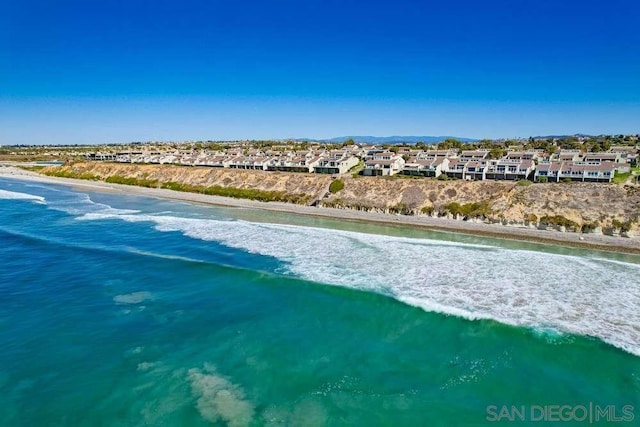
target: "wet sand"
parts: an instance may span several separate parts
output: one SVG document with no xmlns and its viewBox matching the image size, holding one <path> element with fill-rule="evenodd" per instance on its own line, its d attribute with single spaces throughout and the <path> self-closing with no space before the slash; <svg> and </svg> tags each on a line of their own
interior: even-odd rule
<svg viewBox="0 0 640 427">
<path fill-rule="evenodd" d="M 106 191 L 116 193 L 139 195 L 202 204 L 242 208 L 259 209 L 305 215 L 311 215 L 351 221 L 371 222 L 419 227 L 433 230 L 459 233 L 556 245 L 636 254 L 640 254 L 640 237 L 627 238 L 595 234 L 587 234 L 546 230 L 517 226 L 507 226 L 500 224 L 487 224 L 482 222 L 466 221 L 444 218 L 434 218 L 423 216 L 409 216 L 331 208 L 312 207 L 278 202 L 264 202 L 184 192 L 107 183 L 99 181 L 89 181 L 67 178 L 50 177 L 13 167 L 0 167 L 0 177 L 65 185 L 95 191 Z"/>
</svg>

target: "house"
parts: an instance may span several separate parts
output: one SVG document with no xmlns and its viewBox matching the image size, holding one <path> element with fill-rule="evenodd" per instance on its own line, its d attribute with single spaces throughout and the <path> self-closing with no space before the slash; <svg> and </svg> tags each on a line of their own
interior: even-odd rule
<svg viewBox="0 0 640 427">
<path fill-rule="evenodd" d="M 532 160 L 537 159 L 543 154 L 541 150 L 529 150 L 525 151 L 512 151 L 507 153 L 504 159 L 509 160 L 519 160 L 517 161 L 526 160 Z"/>
<path fill-rule="evenodd" d="M 319 163 L 320 159 L 319 158 L 309 159 L 301 157 L 280 156 L 282 157 L 268 159 L 266 162 L 266 170 L 271 171 L 298 172 L 306 172 L 308 173 L 313 172 L 315 166 Z"/>
<path fill-rule="evenodd" d="M 567 149 L 562 149 L 557 153 L 553 156 L 551 160 L 554 160 L 564 162 L 576 162 L 581 160 L 581 151 L 576 149 L 569 150 Z"/>
<path fill-rule="evenodd" d="M 528 179 L 535 168 L 535 163 L 531 160 L 518 160 L 518 157 L 510 159 L 506 157 L 502 159 L 490 161 L 486 173 L 486 179 L 501 180 L 519 180 Z"/>
<path fill-rule="evenodd" d="M 417 154 L 416 155 L 417 160 L 432 160 L 438 158 L 457 158 L 457 151 L 453 150 L 428 150 L 426 151 L 422 151 Z"/>
<path fill-rule="evenodd" d="M 332 174 L 342 174 L 348 172 L 352 168 L 358 165 L 359 160 L 356 156 L 347 155 L 349 156 L 342 157 L 338 159 L 329 158 L 321 159 L 320 157 L 313 168 L 315 173 Z"/>
<path fill-rule="evenodd" d="M 595 162 L 599 163 L 606 162 L 623 162 L 621 153 L 604 153 L 600 152 L 598 153 L 588 153 L 584 155 L 583 160 L 585 162 Z"/>
<path fill-rule="evenodd" d="M 364 153 L 365 158 L 372 156 L 377 153 L 381 153 L 385 151 L 387 151 L 386 150 L 379 146 L 371 145 L 370 146 L 366 146 L 362 148 L 362 152 Z"/>
<path fill-rule="evenodd" d="M 172 164 L 177 162 L 178 158 L 175 154 L 165 154 L 167 155 L 162 155 L 158 157 L 158 163 L 161 164 Z"/>
<path fill-rule="evenodd" d="M 401 173 L 405 175 L 412 176 L 437 177 L 441 175 L 445 169 L 448 169 L 449 161 L 446 157 L 441 157 L 428 160 L 420 160 L 415 157 L 409 159 L 405 164 Z"/>
<path fill-rule="evenodd" d="M 482 160 L 487 158 L 489 153 L 489 150 L 464 150 L 460 153 L 459 158 L 463 161 L 475 161 Z"/>
<path fill-rule="evenodd" d="M 620 154 L 621 158 L 632 166 L 636 166 L 638 163 L 638 151 L 635 147 L 631 146 L 615 146 L 611 148 L 610 152 Z"/>
<path fill-rule="evenodd" d="M 466 166 L 466 162 L 461 160 L 458 158 L 450 158 L 448 167 L 445 172 L 446 176 L 450 178 L 464 179 L 465 174 L 464 174 Z"/>
<path fill-rule="evenodd" d="M 199 165 L 211 167 L 217 167 L 221 168 L 228 167 L 228 159 L 226 156 L 222 156 L 218 155 L 219 156 L 207 156 L 206 158 L 202 159 L 200 164 Z"/>
<path fill-rule="evenodd" d="M 366 156 L 366 160 L 374 160 L 378 161 L 383 160 L 391 160 L 396 157 L 400 157 L 400 156 L 393 152 L 384 150 L 386 151 L 381 151 L 375 152 Z"/>
<path fill-rule="evenodd" d="M 466 161 L 461 158 L 450 158 L 449 160 L 448 168 L 444 171 L 448 177 L 453 178 L 469 180 L 484 180 L 487 166 L 487 161 L 481 160 L 470 160 Z"/>
<path fill-rule="evenodd" d="M 615 164 L 611 162 L 595 163 L 573 162 L 572 163 L 564 164 L 559 173 L 559 179 L 569 179 L 573 181 L 590 182 L 611 182 L 612 179 L 615 173 Z"/>
<path fill-rule="evenodd" d="M 386 153 L 381 153 L 373 156 L 374 158 L 366 160 L 364 169 L 363 170 L 363 175 L 368 176 L 389 176 L 397 174 L 403 169 L 405 162 L 402 157 L 391 153 L 391 156 L 387 156 Z"/>
<path fill-rule="evenodd" d="M 487 162 L 480 160 L 473 160 L 467 162 L 465 166 L 465 173 L 463 179 L 472 180 L 483 180 L 486 178 Z"/>
<path fill-rule="evenodd" d="M 536 168 L 534 176 L 535 180 L 539 182 L 541 177 L 545 177 L 549 182 L 558 182 L 560 179 L 560 173 L 562 170 L 564 162 L 550 161 L 545 161 L 539 163 Z"/>
</svg>

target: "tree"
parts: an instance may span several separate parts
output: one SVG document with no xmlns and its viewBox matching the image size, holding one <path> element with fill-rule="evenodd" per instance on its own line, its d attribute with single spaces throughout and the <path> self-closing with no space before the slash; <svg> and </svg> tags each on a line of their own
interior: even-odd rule
<svg viewBox="0 0 640 427">
<path fill-rule="evenodd" d="M 495 147 L 495 145 L 493 141 L 488 139 L 483 139 L 477 143 L 477 145 L 478 148 L 486 149 L 490 149 Z"/>
<path fill-rule="evenodd" d="M 442 142 L 438 144 L 438 148 L 441 149 L 450 149 L 454 148 L 455 149 L 459 149 L 462 147 L 462 143 L 456 139 L 454 138 L 448 138 Z"/>
<path fill-rule="evenodd" d="M 351 138 L 350 138 L 345 141 L 344 141 L 342 145 L 343 147 L 355 145 L 355 141 Z"/>
<path fill-rule="evenodd" d="M 496 147 L 495 147 L 490 150 L 488 155 L 490 159 L 499 159 L 505 156 L 506 154 L 506 150 L 502 148 Z"/>
</svg>

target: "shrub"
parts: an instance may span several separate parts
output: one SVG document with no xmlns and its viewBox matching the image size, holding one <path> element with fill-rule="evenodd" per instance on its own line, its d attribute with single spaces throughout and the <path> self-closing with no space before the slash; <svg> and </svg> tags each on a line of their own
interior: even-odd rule
<svg viewBox="0 0 640 427">
<path fill-rule="evenodd" d="M 18 166 L 19 168 L 30 171 L 38 172 L 45 168 L 47 166 Z"/>
<path fill-rule="evenodd" d="M 207 187 L 200 185 L 195 185 L 170 181 L 161 184 L 162 188 L 171 190 L 198 193 L 226 197 L 247 199 L 267 202 L 271 201 L 275 201 L 302 204 L 307 204 L 310 200 L 311 196 L 300 194 L 290 194 L 280 191 L 269 191 L 254 189 L 246 189 L 230 187 L 214 186 Z"/>
<path fill-rule="evenodd" d="M 158 187 L 158 180 L 142 179 L 137 178 L 133 177 L 125 177 L 117 175 L 113 175 L 105 179 L 106 182 L 119 184 L 130 185 L 145 187 L 150 188 L 154 188 Z"/>
<path fill-rule="evenodd" d="M 448 176 L 445 174 L 443 173 L 436 178 L 441 181 L 445 181 L 449 180 Z"/>
<path fill-rule="evenodd" d="M 491 210 L 487 201 L 481 202 L 476 202 L 464 204 L 462 205 L 457 202 L 452 202 L 445 205 L 445 210 L 449 212 L 454 215 L 458 214 L 463 216 L 472 218 L 483 217 L 487 217 L 491 215 Z"/>
<path fill-rule="evenodd" d="M 528 180 L 519 180 L 518 182 L 517 180 L 517 185 L 523 187 L 531 186 L 532 182 Z"/>
<path fill-rule="evenodd" d="M 548 177 L 546 176 L 539 176 L 537 179 L 538 182 L 541 183 L 547 183 L 548 181 Z"/>
<path fill-rule="evenodd" d="M 524 220 L 527 222 L 531 223 L 535 223 L 539 220 L 538 219 L 537 215 L 533 214 L 534 213 L 524 214 Z"/>
<path fill-rule="evenodd" d="M 70 170 L 58 169 L 53 169 L 49 170 L 42 170 L 42 173 L 49 176 L 68 178 L 81 179 L 88 180 L 92 180 L 96 181 L 101 179 L 99 176 L 90 173 L 84 172 L 78 172 Z"/>
<path fill-rule="evenodd" d="M 588 233 L 592 232 L 598 227 L 598 223 L 596 222 L 592 222 L 594 223 L 584 223 L 581 228 L 581 232 L 584 233 Z"/>
<path fill-rule="evenodd" d="M 457 202 L 450 202 L 444 206 L 445 210 L 454 215 L 461 213 L 461 205 Z"/>
<path fill-rule="evenodd" d="M 545 225 L 564 226 L 567 230 L 571 230 L 578 231 L 578 224 L 575 222 L 567 218 L 560 215 L 556 215 L 552 216 L 545 215 L 540 219 L 540 223 Z"/>
<path fill-rule="evenodd" d="M 612 222 L 613 227 L 617 229 L 621 229 L 623 225 L 624 224 L 620 221 L 616 219 L 615 218 Z"/>
<path fill-rule="evenodd" d="M 329 189 L 330 193 L 334 194 L 340 191 L 344 188 L 344 183 L 341 179 L 336 179 L 331 182 Z"/>
<path fill-rule="evenodd" d="M 427 206 L 422 208 L 421 208 L 420 212 L 423 214 L 428 215 L 432 215 L 434 211 L 435 210 L 433 206 Z"/>
<path fill-rule="evenodd" d="M 400 214 L 407 215 L 411 213 L 406 204 L 402 203 L 398 203 L 394 206 L 389 208 L 389 212 L 392 213 L 396 213 Z"/>
</svg>

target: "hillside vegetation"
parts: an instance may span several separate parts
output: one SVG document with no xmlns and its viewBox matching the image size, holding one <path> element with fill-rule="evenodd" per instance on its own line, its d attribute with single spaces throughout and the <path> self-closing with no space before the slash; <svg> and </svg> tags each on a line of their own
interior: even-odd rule
<svg viewBox="0 0 640 427">
<path fill-rule="evenodd" d="M 414 179 L 366 177 L 354 178 L 347 176 L 329 188 L 332 181 L 330 176 L 298 173 L 287 173 L 162 165 L 141 165 L 87 162 L 42 169 L 45 174 L 96 180 L 267 201 L 279 201 L 307 204 L 317 202 L 321 206 L 412 215 L 448 216 L 463 219 L 526 225 L 541 228 L 547 227 L 570 231 L 617 233 L 628 235 L 637 234 L 640 211 L 640 186 L 595 183 L 544 184 L 520 185 L 514 182 L 494 181 L 473 182 L 463 181 L 441 181 L 433 179 Z"/>
<path fill-rule="evenodd" d="M 52 176 L 106 181 L 112 183 L 142 186 L 152 188 L 163 188 L 214 195 L 263 201 L 277 201 L 304 204 L 309 204 L 325 195 L 332 179 L 328 176 L 318 176 L 298 174 L 244 170 L 167 165 L 140 165 L 88 162 L 80 162 L 57 167 L 42 168 L 41 173 Z"/>
</svg>

